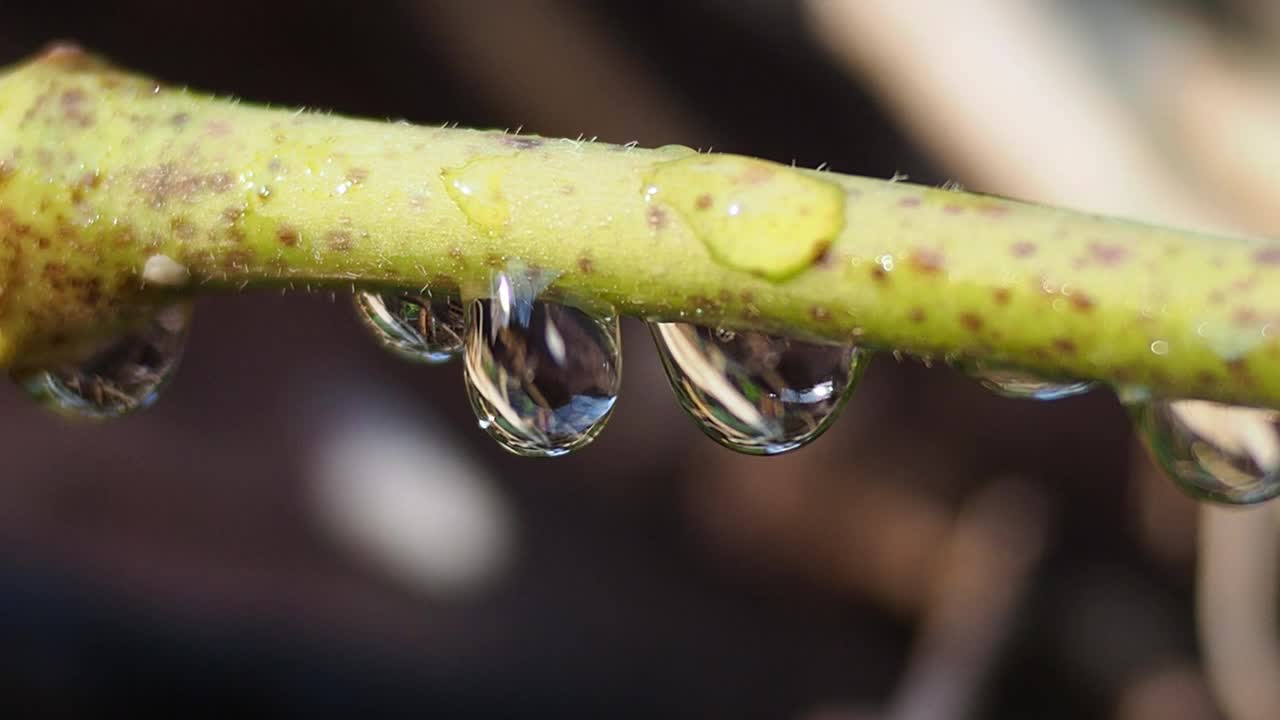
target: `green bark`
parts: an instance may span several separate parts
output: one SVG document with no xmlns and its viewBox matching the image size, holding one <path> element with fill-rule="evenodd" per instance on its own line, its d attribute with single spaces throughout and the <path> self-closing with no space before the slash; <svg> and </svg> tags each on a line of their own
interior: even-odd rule
<svg viewBox="0 0 1280 720">
<path fill-rule="evenodd" d="M 115 69 L 73 48 L 59 47 L 0 75 L 0 367 L 31 367 L 69 357 L 172 295 L 261 287 L 448 287 L 472 294 L 486 289 L 489 274 L 513 259 L 555 275 L 549 297 L 610 306 L 639 317 L 753 328 L 938 356 L 981 358 L 1051 375 L 1147 386 L 1159 394 L 1280 407 L 1280 243 L 1220 238 L 955 191 L 794 168 L 754 159 L 668 147 L 654 150 L 470 130 L 420 127 L 253 106 L 170 88 Z"/>
</svg>

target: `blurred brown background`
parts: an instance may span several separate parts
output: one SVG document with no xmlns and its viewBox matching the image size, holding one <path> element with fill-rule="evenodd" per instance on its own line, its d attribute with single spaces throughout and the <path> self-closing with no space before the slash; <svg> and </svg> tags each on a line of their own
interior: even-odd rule
<svg viewBox="0 0 1280 720">
<path fill-rule="evenodd" d="M 811 447 L 777 459 L 739 457 L 705 439 L 676 407 L 643 326 L 625 325 L 625 387 L 611 425 L 592 446 L 566 459 L 539 462 L 505 455 L 474 423 L 456 366 L 426 369 L 400 363 L 366 338 L 346 297 L 250 295 L 203 301 L 182 371 L 155 409 L 100 428 L 68 425 L 30 405 L 13 387 L 0 387 L 0 707 L 36 707 L 47 716 L 89 717 L 145 708 L 226 713 L 407 712 L 445 717 L 1030 718 L 1280 718 L 1274 618 L 1275 512 L 1200 510 L 1150 467 L 1110 392 L 1047 404 L 998 399 L 949 369 L 879 357 L 836 426 Z M 1277 235 L 1280 219 L 1272 200 L 1280 170 L 1279 7 L 1269 0 L 1056 0 L 653 0 L 633 3 L 562 0 L 451 0 L 386 2 L 48 3 L 0 6 L 0 62 L 16 61 L 55 39 L 72 39 L 124 65 L 171 81 L 254 101 L 425 123 L 447 122 L 649 145 L 678 143 L 867 175 L 943 183 L 1164 222 Z"/>
</svg>

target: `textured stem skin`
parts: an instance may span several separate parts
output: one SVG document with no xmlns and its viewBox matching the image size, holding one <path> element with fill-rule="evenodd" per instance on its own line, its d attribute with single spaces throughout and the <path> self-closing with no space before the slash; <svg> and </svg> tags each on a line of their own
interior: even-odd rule
<svg viewBox="0 0 1280 720">
<path fill-rule="evenodd" d="M 1280 407 L 1280 243 L 1219 238 L 958 192 L 814 171 L 675 147 L 653 150 L 467 130 L 428 128 L 255 107 L 160 86 L 148 79 L 119 72 L 74 48 L 58 47 L 0 76 L 0 367 L 36 365 L 69 356 L 167 296 L 246 287 L 448 286 L 472 293 L 487 286 L 489 272 L 513 259 L 555 274 L 551 296 L 612 304 L 625 314 L 789 332 L 926 354 L 1005 362 L 1044 373 L 1147 386 L 1157 393 Z"/>
</svg>

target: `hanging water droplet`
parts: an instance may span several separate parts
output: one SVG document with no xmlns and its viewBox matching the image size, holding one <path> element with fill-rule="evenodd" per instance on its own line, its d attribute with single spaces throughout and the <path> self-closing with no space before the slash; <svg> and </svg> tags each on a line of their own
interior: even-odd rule
<svg viewBox="0 0 1280 720">
<path fill-rule="evenodd" d="M 408 360 L 430 364 L 442 364 L 460 355 L 463 349 L 464 317 L 463 305 L 457 297 L 444 293 L 426 290 L 419 292 L 379 292 L 359 291 L 353 297 L 359 316 L 384 347 Z"/>
<path fill-rule="evenodd" d="M 1096 387 L 1095 381 L 1079 380 L 1061 380 L 1047 379 L 1028 372 L 983 362 L 972 361 L 954 361 L 955 365 L 989 391 L 1006 398 L 1041 400 L 1057 400 L 1087 393 Z"/>
<path fill-rule="evenodd" d="M 798 448 L 816 438 L 830 425 L 850 394 L 868 358 L 857 347 L 809 343 L 750 331 L 731 333 L 684 323 L 649 323 L 666 371 L 681 405 L 707 435 L 728 448 L 748 454 L 773 455 Z"/>
<path fill-rule="evenodd" d="M 553 457 L 566 454 L 588 444 L 603 428 L 613 408 L 621 383 L 620 329 L 616 315 L 597 316 L 567 305 L 534 300 L 541 288 L 516 271 L 496 274 L 490 297 L 471 301 L 466 308 L 464 369 L 468 395 L 481 426 L 505 448 L 516 454 L 533 457 Z"/>
<path fill-rule="evenodd" d="M 177 369 L 189 330 L 191 315 L 191 304 L 177 304 L 162 309 L 144 323 L 99 349 L 83 361 L 43 369 L 16 371 L 12 377 L 27 394 L 38 402 L 67 416 L 95 420 L 104 420 L 123 416 L 152 405 Z"/>
<path fill-rule="evenodd" d="M 1235 406 L 1200 400 L 1172 400 L 1152 399 L 1129 406 L 1136 424 L 1154 460 L 1179 486 L 1197 498 L 1228 504 L 1253 504 L 1280 496 L 1280 412 L 1268 409 Z"/>
</svg>

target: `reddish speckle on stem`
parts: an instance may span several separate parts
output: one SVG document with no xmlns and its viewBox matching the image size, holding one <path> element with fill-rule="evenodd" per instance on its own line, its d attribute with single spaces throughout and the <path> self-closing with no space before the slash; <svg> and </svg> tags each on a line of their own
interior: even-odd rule
<svg viewBox="0 0 1280 720">
<path fill-rule="evenodd" d="M 878 264 L 873 264 L 870 270 L 872 279 L 878 283 L 886 283 L 888 279 L 888 273 L 883 267 Z"/>
<path fill-rule="evenodd" d="M 1096 242 L 1089 245 L 1089 254 L 1092 259 L 1102 265 L 1107 266 L 1115 266 L 1121 264 L 1127 260 L 1129 256 L 1129 251 L 1126 247 L 1117 245 L 1110 245 Z"/>
<path fill-rule="evenodd" d="M 283 245 L 287 247 L 296 247 L 301 238 L 299 230 L 292 225 L 284 224 L 279 227 L 276 234 L 278 241 Z"/>
<path fill-rule="evenodd" d="M 211 137 L 225 137 L 231 134 L 232 130 L 232 123 L 227 120 L 214 120 L 206 123 L 204 127 L 206 134 Z"/>
<path fill-rule="evenodd" d="M 961 323 L 968 331 L 977 332 L 981 330 L 984 325 L 983 318 L 975 313 L 963 313 L 958 316 Z"/>
<path fill-rule="evenodd" d="M 647 215 L 647 221 L 650 228 L 656 231 L 664 229 L 667 226 L 668 220 L 666 212 L 661 208 L 656 206 L 648 208 Z"/>
<path fill-rule="evenodd" d="M 352 238 L 349 232 L 342 230 L 336 230 L 330 232 L 327 236 L 327 243 L 330 249 L 336 251 L 347 251 L 351 249 L 353 242 Z"/>
<path fill-rule="evenodd" d="M 1253 308 L 1247 307 L 1243 307 L 1237 309 L 1233 315 L 1233 322 L 1238 325 L 1246 327 L 1250 327 L 1256 324 L 1259 318 L 1258 313 Z"/>
<path fill-rule="evenodd" d="M 998 288 L 993 291 L 993 298 L 997 305 L 1007 305 L 1011 299 L 1011 291 L 1007 288 Z"/>
<path fill-rule="evenodd" d="M 1074 355 L 1077 351 L 1077 347 L 1074 341 L 1068 338 L 1060 338 L 1053 341 L 1053 347 L 1059 352 L 1066 355 Z"/>
<path fill-rule="evenodd" d="M 64 117 L 69 123 L 81 127 L 88 127 L 93 124 L 94 118 L 91 109 L 86 108 L 87 94 L 81 88 L 71 88 L 61 93 L 60 102 Z"/>
<path fill-rule="evenodd" d="M 943 207 L 943 212 L 950 215 L 958 215 L 963 213 L 964 209 L 962 206 L 955 204 L 948 204 Z"/>
<path fill-rule="evenodd" d="M 916 208 L 920 206 L 922 202 L 921 197 L 911 196 L 910 196 L 899 199 L 897 205 L 902 208 Z"/>
<path fill-rule="evenodd" d="M 695 201 L 695 207 L 699 210 L 707 210 L 712 206 L 713 200 L 710 194 L 700 194 Z"/>
<path fill-rule="evenodd" d="M 1001 219 L 1008 215 L 1011 211 L 1009 207 L 1002 205 L 984 205 L 978 210 L 981 214 L 989 218 L 996 219 Z"/>
<path fill-rule="evenodd" d="M 936 274 L 942 271 L 945 265 L 945 257 L 941 252 L 935 249 L 925 248 L 918 248 L 911 253 L 910 258 L 910 262 L 913 267 L 919 271 L 926 274 Z"/>
<path fill-rule="evenodd" d="M 1254 259 L 1258 264 L 1275 265 L 1280 265 L 1280 247 L 1272 247 L 1259 250 L 1254 253 Z"/>
<path fill-rule="evenodd" d="M 914 307 L 909 311 L 908 318 L 911 322 L 916 324 L 923 323 L 927 317 L 925 311 L 919 307 Z"/>
<path fill-rule="evenodd" d="M 727 304 L 733 301 L 733 293 L 727 289 L 723 289 L 718 292 L 717 296 L 719 300 L 722 304 Z"/>
<path fill-rule="evenodd" d="M 1037 247 L 1034 243 L 1027 241 L 1020 241 L 1013 243 L 1010 247 L 1010 252 L 1014 257 L 1025 258 L 1032 256 L 1037 252 Z"/>
<path fill-rule="evenodd" d="M 750 185 L 757 185 L 766 182 L 772 178 L 774 174 L 772 168 L 762 165 L 752 164 L 741 173 L 738 178 L 739 182 Z"/>
<path fill-rule="evenodd" d="M 1225 362 L 1225 367 L 1235 380 L 1246 385 L 1251 385 L 1253 380 L 1244 358 L 1239 358 Z"/>
<path fill-rule="evenodd" d="M 1069 299 L 1072 308 L 1080 312 L 1090 312 L 1094 306 L 1094 301 L 1088 295 L 1078 292 L 1071 295 Z"/>
<path fill-rule="evenodd" d="M 830 251 L 831 247 L 831 242 L 826 242 L 818 245 L 819 249 L 815 257 L 814 263 L 820 267 L 829 268 L 834 265 L 834 259 Z"/>
<path fill-rule="evenodd" d="M 594 271 L 594 264 L 590 257 L 584 255 L 578 259 L 578 266 L 580 271 L 584 274 L 592 274 Z"/>
</svg>

